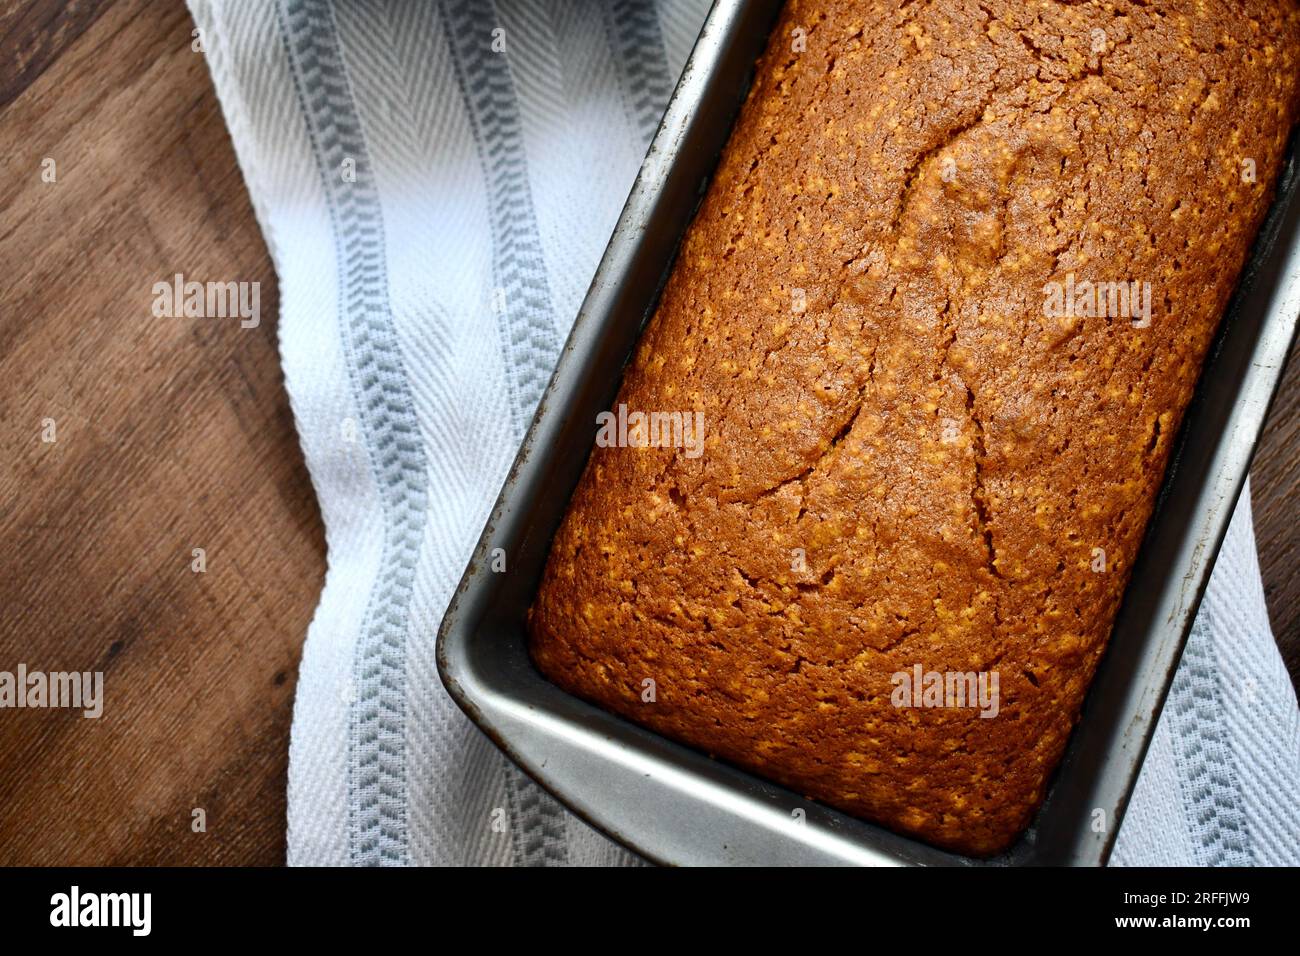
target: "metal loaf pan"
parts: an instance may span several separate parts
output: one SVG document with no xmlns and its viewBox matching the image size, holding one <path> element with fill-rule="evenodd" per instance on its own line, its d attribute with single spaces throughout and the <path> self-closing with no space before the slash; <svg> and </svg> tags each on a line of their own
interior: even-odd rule
<svg viewBox="0 0 1300 956">
<path fill-rule="evenodd" d="M 781 3 L 718 0 L 708 17 L 517 458 L 440 630 L 438 649 L 439 674 L 457 703 L 516 763 L 585 820 L 650 860 L 673 864 L 1099 865 L 1106 862 L 1287 356 L 1300 312 L 1300 203 L 1291 202 L 1297 182 L 1294 143 L 1276 201 L 1204 370 L 1106 653 L 1065 756 L 1031 828 L 1006 854 L 992 860 L 974 860 L 943 851 L 810 802 L 799 795 L 645 730 L 561 691 L 536 672 L 526 650 L 525 621 L 551 542 L 594 443 L 596 414 L 609 407 L 644 322 L 651 312 L 752 76 Z M 509 573 L 492 573 L 488 556 L 497 547 L 509 555 Z M 1091 825 L 1099 808 L 1108 823 L 1100 833 Z"/>
</svg>

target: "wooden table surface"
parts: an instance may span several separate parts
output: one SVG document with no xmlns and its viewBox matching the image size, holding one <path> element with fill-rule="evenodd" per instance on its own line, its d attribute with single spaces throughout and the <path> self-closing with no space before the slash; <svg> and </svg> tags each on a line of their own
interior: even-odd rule
<svg viewBox="0 0 1300 956">
<path fill-rule="evenodd" d="M 190 50 L 192 24 L 182 2 L 130 0 L 60 3 L 46 0 L 0 8 L 0 472 L 0 670 L 105 671 L 104 715 L 95 721 L 65 710 L 0 710 L 0 864 L 277 864 L 283 862 L 287 748 L 298 657 L 324 576 L 324 541 L 318 511 L 294 432 L 276 352 L 276 279 L 252 212 L 202 56 Z M 1300 541 L 1295 502 L 1300 499 L 1300 360 L 1292 363 L 1253 471 L 1257 531 L 1273 623 L 1293 678 L 1300 674 Z M 260 282 L 262 322 L 244 330 L 235 319 L 159 319 L 152 314 L 153 284 L 179 272 L 192 279 Z M 192 570 L 195 548 L 204 549 L 206 572 Z M 41 178 L 45 159 L 55 160 L 55 182 Z M 206 832 L 194 832 L 195 809 L 204 810 Z"/>
</svg>

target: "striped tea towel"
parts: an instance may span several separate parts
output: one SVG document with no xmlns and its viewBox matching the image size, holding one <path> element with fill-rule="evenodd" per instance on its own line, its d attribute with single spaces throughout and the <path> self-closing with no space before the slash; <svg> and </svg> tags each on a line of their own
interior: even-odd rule
<svg viewBox="0 0 1300 956">
<path fill-rule="evenodd" d="M 280 342 L 287 387 L 327 530 L 329 569 L 300 670 L 290 753 L 289 862 L 295 864 L 628 864 L 636 859 L 577 821 L 512 767 L 460 713 L 440 686 L 434 659 L 436 629 L 536 404 L 705 13 L 706 0 L 274 0 L 189 0 L 214 81 L 281 286 Z M 1268 629 L 1246 498 L 1238 511 L 1114 855 L 1117 863 L 1300 863 L 1300 723 L 1296 701 Z"/>
</svg>

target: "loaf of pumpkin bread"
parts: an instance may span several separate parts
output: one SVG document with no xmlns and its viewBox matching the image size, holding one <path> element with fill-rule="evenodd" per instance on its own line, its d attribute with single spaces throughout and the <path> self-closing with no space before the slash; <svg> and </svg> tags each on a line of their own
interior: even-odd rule
<svg viewBox="0 0 1300 956">
<path fill-rule="evenodd" d="M 1295 0 L 914 0 L 791 0 L 780 18 L 716 173 L 633 360 L 552 548 L 529 622 L 533 660 L 559 686 L 652 729 L 830 805 L 952 850 L 987 856 L 1006 848 L 1029 823 L 1064 748 L 1105 644 L 1200 366 L 1269 203 L 1298 106 L 1300 14 Z"/>
</svg>

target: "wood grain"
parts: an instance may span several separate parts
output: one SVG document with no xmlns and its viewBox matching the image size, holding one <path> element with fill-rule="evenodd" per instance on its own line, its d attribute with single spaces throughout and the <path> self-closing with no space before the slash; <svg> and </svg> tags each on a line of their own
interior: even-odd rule
<svg viewBox="0 0 1300 956">
<path fill-rule="evenodd" d="M 104 670 L 107 702 L 100 721 L 52 710 L 0 710 L 0 863 L 277 864 L 283 860 L 288 733 L 299 652 L 323 577 L 323 535 L 281 381 L 275 342 L 276 287 L 201 55 L 190 52 L 191 23 L 181 2 L 11 3 L 0 17 L 0 324 L 0 669 Z M 1300 364 L 1292 361 L 1252 472 L 1257 529 L 1271 617 L 1294 680 L 1300 674 Z M 246 331 L 233 319 L 155 319 L 151 285 L 178 272 L 197 280 L 260 282 L 262 325 Z M 192 809 L 206 810 L 207 833 L 191 832 Z M 57 162 L 57 183 L 41 182 L 41 160 Z M 207 573 L 189 568 L 195 547 L 206 549 Z M 55 419 L 57 442 L 41 442 L 42 420 Z"/>
<path fill-rule="evenodd" d="M 1259 444 L 1251 475 L 1254 520 L 1266 600 L 1274 633 L 1293 682 L 1300 689 L 1300 348 L 1294 348 Z"/>
<path fill-rule="evenodd" d="M 6 106 L 37 79 L 44 70 L 88 28 L 109 5 L 105 0 L 42 0 L 35 2 L 15 1 L 0 9 L 0 62 L 6 66 L 0 77 L 0 109 Z"/>
<path fill-rule="evenodd" d="M 139 1 L 75 7 L 73 24 L 30 7 L 25 17 L 0 16 L 6 46 L 39 51 L 23 74 L 4 76 L 9 103 L 0 114 L 0 520 L 0 670 L 103 670 L 105 715 L 98 721 L 56 710 L 0 710 L 0 863 L 280 863 L 284 857 L 287 745 L 298 655 L 323 577 L 323 534 L 281 381 L 275 340 L 276 286 L 202 57 L 190 50 L 192 24 L 183 4 Z M 179 272 L 191 279 L 260 282 L 261 325 L 244 330 L 237 319 L 154 318 L 152 285 Z M 56 160 L 57 182 L 42 182 L 41 161 Z M 206 573 L 191 571 L 193 548 L 206 551 Z M 192 832 L 192 809 L 205 810 L 207 832 Z M 55 420 L 55 443 L 41 441 L 44 419 Z M 33 43 L 13 34 L 18 26 L 37 30 Z"/>
</svg>

